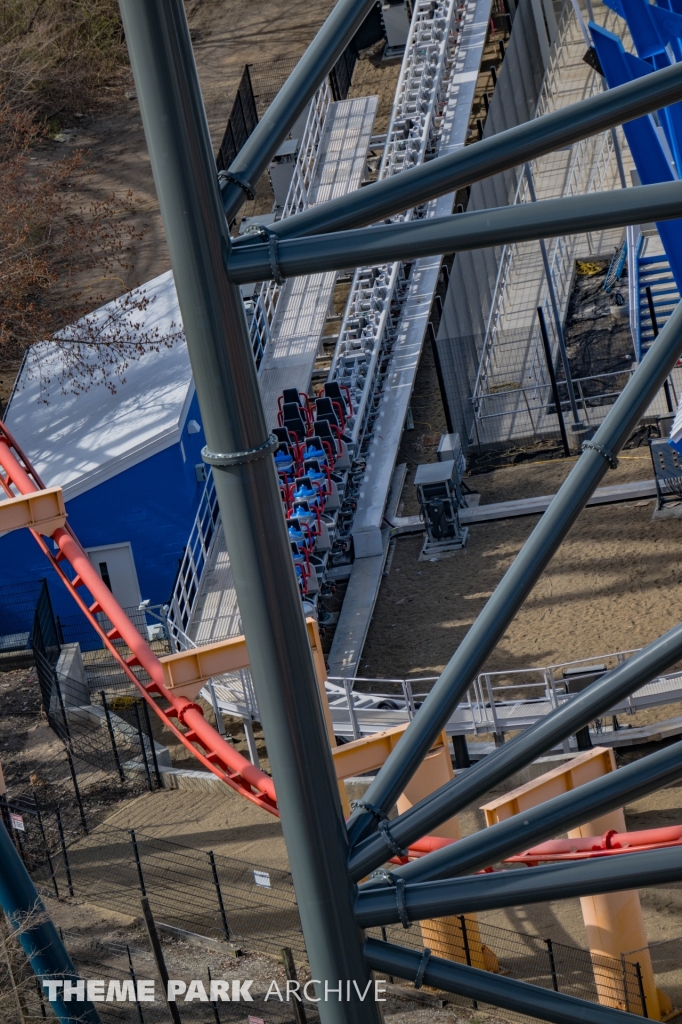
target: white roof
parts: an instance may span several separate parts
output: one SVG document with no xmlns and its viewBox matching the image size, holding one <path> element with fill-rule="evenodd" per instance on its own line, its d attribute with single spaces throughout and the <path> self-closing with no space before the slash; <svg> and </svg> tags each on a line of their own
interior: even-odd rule
<svg viewBox="0 0 682 1024">
<path fill-rule="evenodd" d="M 114 378 L 116 391 L 113 395 L 103 383 L 93 384 L 81 394 L 62 387 L 58 379 L 64 360 L 55 341 L 40 343 L 29 350 L 6 415 L 6 423 L 48 487 L 62 485 L 67 501 L 178 442 L 194 391 L 192 377 L 172 273 L 168 272 L 135 291 L 99 309 L 85 319 L 92 324 L 106 324 L 116 318 L 119 325 L 125 321 L 132 336 L 138 331 L 153 332 L 160 341 L 159 351 L 147 351 L 140 357 L 131 358 L 122 384 Z M 129 300 L 144 294 L 149 301 L 146 309 L 131 306 Z M 163 338 L 176 338 L 170 348 L 163 344 Z M 61 332 L 67 339 L 74 328 Z M 50 382 L 41 390 L 40 379 Z"/>
</svg>

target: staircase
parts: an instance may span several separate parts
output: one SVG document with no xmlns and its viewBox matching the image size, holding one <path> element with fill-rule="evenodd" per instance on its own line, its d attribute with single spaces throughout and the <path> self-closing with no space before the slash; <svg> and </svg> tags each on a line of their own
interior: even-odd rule
<svg viewBox="0 0 682 1024">
<path fill-rule="evenodd" d="M 639 256 L 637 264 L 637 277 L 639 318 L 638 359 L 642 359 L 651 345 L 655 336 L 646 291 L 647 287 L 651 288 L 653 302 L 658 331 L 660 331 L 680 299 L 680 294 L 665 254 L 659 254 L 648 256 Z"/>
</svg>

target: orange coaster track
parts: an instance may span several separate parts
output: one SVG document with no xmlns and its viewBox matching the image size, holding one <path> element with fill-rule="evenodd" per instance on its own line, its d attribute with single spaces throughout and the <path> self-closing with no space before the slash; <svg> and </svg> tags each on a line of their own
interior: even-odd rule
<svg viewBox="0 0 682 1024">
<path fill-rule="evenodd" d="M 44 536 L 32 529 L 31 533 L 78 606 L 133 684 L 164 724 L 201 763 L 229 786 L 252 802 L 279 817 L 273 780 L 239 753 L 206 721 L 201 707 L 183 696 L 175 694 L 164 685 L 162 664 L 97 573 L 68 523 L 51 534 L 51 539 L 57 550 L 53 552 Z M 9 498 L 43 490 L 45 486 L 6 426 L 0 420 L 0 484 Z M 144 685 L 132 670 L 132 666 L 141 666 L 152 681 Z M 115 644 L 115 640 L 122 640 L 133 653 L 125 660 Z M 96 617 L 97 613 L 103 613 L 114 627 L 106 632 Z M 82 595 L 85 590 L 92 596 L 94 602 L 88 605 Z M 71 578 L 64 569 L 68 563 L 76 574 Z M 163 709 L 155 697 L 164 699 L 169 706 Z"/>
</svg>

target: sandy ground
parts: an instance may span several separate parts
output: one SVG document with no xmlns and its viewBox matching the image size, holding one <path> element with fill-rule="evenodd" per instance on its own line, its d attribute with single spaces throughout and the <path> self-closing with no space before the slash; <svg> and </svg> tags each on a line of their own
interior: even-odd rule
<svg viewBox="0 0 682 1024">
<path fill-rule="evenodd" d="M 654 499 L 585 509 L 486 663 L 486 669 L 495 670 L 544 665 L 642 646 L 679 622 L 682 610 L 680 555 L 682 551 L 682 518 L 653 519 Z M 377 678 L 437 674 L 446 664 L 538 522 L 538 515 L 471 526 L 467 547 L 451 557 L 435 562 L 418 562 L 422 537 L 399 537 L 388 577 L 383 581 L 358 674 Z M 425 350 L 412 401 L 415 429 L 404 433 L 399 457 L 409 464 L 402 500 L 402 515 L 413 515 L 419 511 L 413 479 L 416 464 L 435 460 L 438 436 L 445 426 L 430 349 Z M 576 461 L 547 459 L 469 476 L 466 483 L 481 494 L 481 504 L 555 493 Z M 608 471 L 601 486 L 654 477 L 647 447 L 623 451 L 617 471 Z"/>
</svg>

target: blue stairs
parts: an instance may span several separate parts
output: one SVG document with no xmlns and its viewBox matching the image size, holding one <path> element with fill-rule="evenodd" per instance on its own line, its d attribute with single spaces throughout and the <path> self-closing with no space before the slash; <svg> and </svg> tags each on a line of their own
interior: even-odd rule
<svg viewBox="0 0 682 1024">
<path fill-rule="evenodd" d="M 638 263 L 639 323 L 640 359 L 646 354 L 654 339 L 654 332 L 646 292 L 647 285 L 651 290 L 658 330 L 660 331 L 681 298 L 666 255 L 662 254 L 653 256 L 639 256 Z"/>
</svg>

